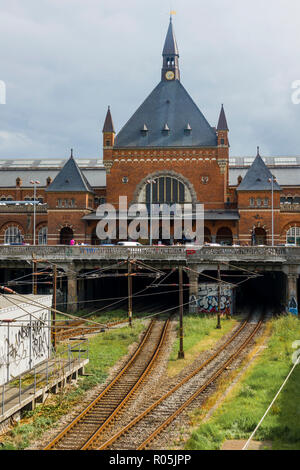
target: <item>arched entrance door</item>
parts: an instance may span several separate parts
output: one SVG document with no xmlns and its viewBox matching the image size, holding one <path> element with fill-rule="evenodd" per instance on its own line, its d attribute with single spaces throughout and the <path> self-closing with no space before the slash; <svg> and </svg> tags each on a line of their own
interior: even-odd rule
<svg viewBox="0 0 300 470">
<path fill-rule="evenodd" d="M 210 230 L 206 227 L 204 227 L 204 242 L 207 243 L 211 243 L 211 234 Z"/>
<path fill-rule="evenodd" d="M 61 229 L 60 234 L 60 244 L 65 245 L 69 245 L 71 240 L 72 240 L 74 235 L 73 230 L 69 227 L 65 227 Z"/>
<path fill-rule="evenodd" d="M 261 227 L 256 227 L 254 230 L 254 245 L 266 245 L 267 239 L 267 235 L 265 229 L 264 229 Z"/>
<path fill-rule="evenodd" d="M 230 229 L 226 227 L 223 227 L 218 230 L 216 238 L 216 242 L 223 245 L 232 245 L 233 242 L 233 238 L 232 233 Z"/>
</svg>

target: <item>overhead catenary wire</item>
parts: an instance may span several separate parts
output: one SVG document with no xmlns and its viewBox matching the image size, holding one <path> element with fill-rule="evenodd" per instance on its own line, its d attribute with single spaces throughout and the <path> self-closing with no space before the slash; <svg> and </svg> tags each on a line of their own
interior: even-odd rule
<svg viewBox="0 0 300 470">
<path fill-rule="evenodd" d="M 44 310 L 45 308 L 53 312 L 75 319 L 80 319 L 80 317 L 65 313 L 53 308 L 54 307 L 45 306 L 42 304 L 32 299 L 27 299 L 26 295 L 20 294 L 2 285 L 0 285 L 0 289 L 19 296 L 21 298 L 25 300 L 25 303 L 27 303 L 31 305 L 42 307 Z M 84 319 L 86 322 L 99 325 L 100 323 L 90 320 Z"/>
</svg>

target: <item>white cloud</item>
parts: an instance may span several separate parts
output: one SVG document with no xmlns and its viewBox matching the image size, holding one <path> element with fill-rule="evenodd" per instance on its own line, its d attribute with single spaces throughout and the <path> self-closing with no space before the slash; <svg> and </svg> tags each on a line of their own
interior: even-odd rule
<svg viewBox="0 0 300 470">
<path fill-rule="evenodd" d="M 169 2 L 138 0 L 115 0 L 108 2 L 97 0 L 16 0 L 8 2 L 0 0 L 0 43 L 5 46 L 0 49 L 0 77 L 7 85 L 7 104 L 0 107 L 0 130 L 10 136 L 0 147 L 0 156 L 62 157 L 68 156 L 70 147 L 74 147 L 76 155 L 83 157 L 98 157 L 101 152 L 101 131 L 107 107 L 110 103 L 116 129 L 119 130 L 160 80 L 161 54 L 168 23 Z M 294 105 L 291 100 L 291 83 L 300 78 L 299 61 L 299 31 L 298 22 L 300 7 L 298 0 L 254 0 L 248 3 L 237 0 L 212 0 L 208 2 L 173 0 L 172 7 L 177 13 L 173 20 L 179 49 L 182 82 L 211 124 L 216 125 L 221 103 L 224 103 L 230 129 L 231 154 L 255 154 L 257 144 L 267 153 L 280 154 L 300 154 L 300 136 L 299 129 L 300 105 Z"/>
</svg>

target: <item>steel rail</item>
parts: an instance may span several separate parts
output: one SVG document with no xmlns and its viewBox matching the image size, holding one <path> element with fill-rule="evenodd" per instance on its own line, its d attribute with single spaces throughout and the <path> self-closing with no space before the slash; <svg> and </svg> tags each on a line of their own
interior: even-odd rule
<svg viewBox="0 0 300 470">
<path fill-rule="evenodd" d="M 164 343 L 167 331 L 169 325 L 170 319 L 168 319 L 165 324 L 161 336 L 159 343 L 148 365 L 136 383 L 130 391 L 110 416 L 101 426 L 90 438 L 81 448 L 80 450 L 88 450 L 92 446 L 95 441 L 104 430 L 116 417 L 121 410 L 126 404 L 128 402 L 132 395 L 136 390 L 142 383 L 151 370 Z"/>
<path fill-rule="evenodd" d="M 149 326 L 140 344 L 133 355 L 125 366 L 100 394 L 80 413 L 77 417 L 56 436 L 43 450 L 50 450 L 71 430 L 88 412 L 92 408 L 96 405 L 103 396 L 107 394 L 107 393 L 118 380 L 122 377 L 138 355 L 139 354 L 151 333 L 155 321 L 152 321 Z"/>
<path fill-rule="evenodd" d="M 112 444 L 147 415 L 167 398 L 175 392 L 187 382 L 197 374 L 220 354 L 236 337 L 246 326 L 248 323 L 248 319 L 243 322 L 230 338 L 214 353 L 206 360 L 195 370 L 192 372 L 179 383 L 176 385 L 150 406 L 142 413 L 134 419 L 126 426 L 108 440 L 103 444 L 96 449 L 99 450 L 104 450 Z"/>
<path fill-rule="evenodd" d="M 174 419 L 188 406 L 213 382 L 215 381 L 228 366 L 249 343 L 255 335 L 260 328 L 262 324 L 262 320 L 260 320 L 255 328 L 243 343 L 229 358 L 197 391 L 179 408 L 166 420 L 141 444 L 140 444 L 136 450 L 142 450 L 156 438 Z"/>
<path fill-rule="evenodd" d="M 77 424 L 84 423 L 85 417 L 112 388 L 116 384 L 118 383 L 135 360 L 141 354 L 146 343 L 149 338 L 156 320 L 153 320 L 150 324 L 141 343 L 131 358 L 123 368 L 112 381 L 78 416 L 55 437 L 43 450 L 51 450 L 71 432 L 72 432 Z M 142 382 L 150 371 L 154 363 L 159 351 L 158 350 L 164 342 L 165 337 L 169 323 L 169 318 L 165 323 L 162 331 L 160 335 L 159 343 L 156 347 L 156 350 L 145 368 L 141 378 L 140 376 L 127 395 L 129 399 L 137 388 Z M 110 415 L 106 418 L 104 422 L 100 427 L 103 429 L 108 425 L 125 404 L 127 400 L 126 401 L 122 400 L 122 406 L 118 406 L 116 410 L 113 411 L 112 416 Z M 88 441 L 90 441 L 89 437 Z"/>
</svg>

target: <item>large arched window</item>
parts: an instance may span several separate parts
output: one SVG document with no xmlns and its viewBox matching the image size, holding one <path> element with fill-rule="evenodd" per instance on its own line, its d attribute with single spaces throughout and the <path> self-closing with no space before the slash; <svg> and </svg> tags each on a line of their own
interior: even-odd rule
<svg viewBox="0 0 300 470">
<path fill-rule="evenodd" d="M 38 232 L 38 243 L 39 245 L 43 245 L 47 244 L 48 227 L 47 226 L 43 226 L 45 227 L 40 228 Z"/>
<path fill-rule="evenodd" d="M 286 243 L 289 244 L 294 244 L 300 246 L 300 227 L 292 227 L 287 231 L 286 236 Z"/>
<path fill-rule="evenodd" d="M 22 235 L 20 230 L 17 226 L 11 225 L 13 226 L 10 226 L 5 230 L 4 243 L 8 244 L 13 243 L 21 243 L 22 241 Z"/>
<path fill-rule="evenodd" d="M 175 177 L 166 175 L 166 176 L 153 177 L 149 179 L 139 195 L 139 202 L 149 204 L 151 199 L 153 204 L 176 204 L 191 203 L 192 199 L 190 191 L 188 187 L 181 181 Z"/>
</svg>

